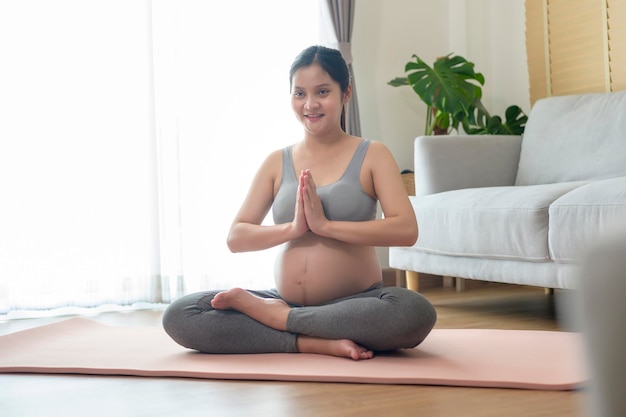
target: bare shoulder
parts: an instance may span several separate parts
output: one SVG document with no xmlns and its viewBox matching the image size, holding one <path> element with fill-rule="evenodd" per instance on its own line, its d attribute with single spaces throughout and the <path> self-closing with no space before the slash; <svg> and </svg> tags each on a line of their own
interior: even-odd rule
<svg viewBox="0 0 626 417">
<path fill-rule="evenodd" d="M 262 163 L 259 169 L 259 173 L 265 173 L 280 174 L 282 167 L 282 149 L 277 149 L 270 152 L 266 157 Z"/>
<path fill-rule="evenodd" d="M 276 149 L 268 154 L 258 169 L 252 187 L 263 187 L 267 186 L 271 189 L 272 195 L 275 195 L 278 189 L 282 175 L 283 166 L 282 159 L 283 149 Z"/>
<path fill-rule="evenodd" d="M 389 149 L 384 143 L 374 140 L 370 140 L 370 145 L 366 157 L 366 162 L 373 168 L 378 166 L 381 167 L 395 166 L 396 162 L 394 157 Z"/>
<path fill-rule="evenodd" d="M 276 149 L 268 154 L 266 158 L 264 163 L 265 163 L 272 165 L 276 165 L 280 166 L 282 162 L 282 159 L 283 149 Z"/>
</svg>

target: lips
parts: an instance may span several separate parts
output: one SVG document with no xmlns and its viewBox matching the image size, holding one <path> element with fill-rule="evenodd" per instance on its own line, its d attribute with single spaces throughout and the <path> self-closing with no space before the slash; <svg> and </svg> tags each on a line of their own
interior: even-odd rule
<svg viewBox="0 0 626 417">
<path fill-rule="evenodd" d="M 305 117 L 309 119 L 317 119 L 323 116 L 323 114 L 306 114 Z"/>
</svg>

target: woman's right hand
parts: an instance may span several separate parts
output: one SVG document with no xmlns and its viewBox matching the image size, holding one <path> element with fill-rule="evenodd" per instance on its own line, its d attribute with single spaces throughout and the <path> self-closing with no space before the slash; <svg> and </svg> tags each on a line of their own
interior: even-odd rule
<svg viewBox="0 0 626 417">
<path fill-rule="evenodd" d="M 299 185 L 297 191 L 296 202 L 295 207 L 294 218 L 292 222 L 292 229 L 295 237 L 293 238 L 298 238 L 303 235 L 310 230 L 306 220 L 305 214 L 304 203 L 303 189 L 304 185 L 303 182 L 304 180 L 301 174 L 299 181 Z"/>
</svg>

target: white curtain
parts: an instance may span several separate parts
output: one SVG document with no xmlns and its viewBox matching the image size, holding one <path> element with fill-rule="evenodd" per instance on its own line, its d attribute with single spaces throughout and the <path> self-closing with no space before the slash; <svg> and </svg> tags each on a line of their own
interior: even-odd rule
<svg viewBox="0 0 626 417">
<path fill-rule="evenodd" d="M 320 0 L 322 24 L 325 28 L 324 33 L 324 43 L 331 47 L 338 49 L 341 53 L 347 64 L 352 80 L 352 95 L 346 109 L 346 132 L 356 136 L 361 136 L 361 128 L 356 83 L 352 64 L 353 62 L 351 42 L 356 3 L 356 0 Z"/>
<path fill-rule="evenodd" d="M 262 158 L 272 150 L 301 139 L 301 132 L 289 107 L 289 65 L 299 50 L 318 41 L 318 2 L 294 2 L 289 0 L 218 2 L 183 0 L 111 0 L 104 2 L 77 0 L 25 0 L 0 2 L 0 256 L 0 314 L 29 310 L 168 302 L 181 294 L 202 289 L 240 286 L 259 288 L 272 286 L 273 252 L 231 255 L 224 244 L 228 227 Z"/>
</svg>

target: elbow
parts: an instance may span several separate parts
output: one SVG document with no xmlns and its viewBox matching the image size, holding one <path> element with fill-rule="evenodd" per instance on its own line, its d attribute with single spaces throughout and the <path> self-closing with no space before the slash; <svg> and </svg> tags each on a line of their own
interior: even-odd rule
<svg viewBox="0 0 626 417">
<path fill-rule="evenodd" d="M 228 248 L 231 253 L 236 253 L 245 252 L 249 250 L 247 244 L 249 240 L 247 236 L 245 226 L 242 230 L 242 223 L 233 223 L 228 233 L 226 240 L 226 244 Z"/>
<path fill-rule="evenodd" d="M 237 252 L 234 245 L 230 237 L 226 239 L 226 243 L 228 248 L 231 253 L 235 253 Z"/>
<path fill-rule="evenodd" d="M 418 236 L 417 228 L 405 228 L 400 232 L 396 234 L 392 241 L 388 243 L 390 246 L 403 247 L 411 247 L 417 242 Z"/>
<path fill-rule="evenodd" d="M 409 227 L 404 228 L 405 232 L 405 233 L 403 245 L 409 247 L 414 245 L 417 241 L 419 233 L 417 222 L 415 222 Z"/>
<path fill-rule="evenodd" d="M 232 231 L 227 237 L 226 242 L 227 246 L 231 253 L 236 253 L 241 251 L 238 248 L 237 239 L 234 237 Z"/>
<path fill-rule="evenodd" d="M 393 233 L 389 236 L 393 236 L 388 244 L 391 246 L 404 247 L 408 247 L 412 246 L 417 242 L 418 236 L 418 227 L 417 222 L 414 217 L 409 219 L 398 219 L 393 226 Z"/>
<path fill-rule="evenodd" d="M 412 246 L 417 242 L 418 236 L 419 234 L 417 224 L 415 227 L 411 229 L 407 235 L 406 242 L 405 246 Z"/>
</svg>

